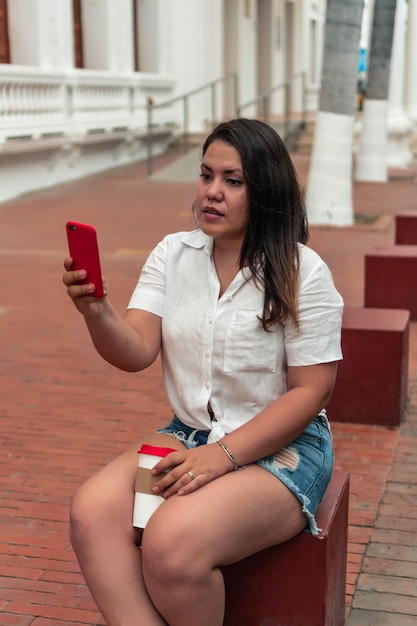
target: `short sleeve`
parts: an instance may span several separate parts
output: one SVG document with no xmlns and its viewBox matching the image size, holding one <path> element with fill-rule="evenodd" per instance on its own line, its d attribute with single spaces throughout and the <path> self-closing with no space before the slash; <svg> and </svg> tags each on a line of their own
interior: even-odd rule
<svg viewBox="0 0 417 626">
<path fill-rule="evenodd" d="M 296 327 L 292 321 L 285 324 L 284 330 L 287 361 L 288 366 L 303 366 L 335 361 L 342 359 L 341 343 L 341 332 L 343 308 L 343 299 L 336 289 L 330 270 L 321 258 L 309 248 L 303 247 L 300 269 L 300 284 L 298 304 L 299 314 L 299 328 Z"/>
<path fill-rule="evenodd" d="M 165 290 L 165 273 L 167 249 L 166 240 L 162 240 L 154 249 L 149 256 L 144 265 L 137 284 L 128 304 L 127 309 L 133 309 L 131 308 L 145 310 L 161 317 L 163 313 Z"/>
</svg>

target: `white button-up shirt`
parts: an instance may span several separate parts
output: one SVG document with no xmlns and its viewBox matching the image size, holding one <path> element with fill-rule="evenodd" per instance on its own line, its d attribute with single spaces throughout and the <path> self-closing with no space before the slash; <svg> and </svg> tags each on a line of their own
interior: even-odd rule
<svg viewBox="0 0 417 626">
<path fill-rule="evenodd" d="M 263 311 L 263 293 L 255 284 L 247 268 L 241 269 L 220 299 L 220 285 L 212 257 L 213 239 L 198 230 L 168 235 L 156 246 L 145 264 L 128 306 L 148 311 L 162 317 L 162 366 L 167 393 L 172 410 L 186 424 L 197 429 L 212 430 L 209 440 L 216 440 L 251 419 L 287 390 L 287 366 L 302 366 L 334 361 L 342 359 L 340 340 L 343 300 L 336 290 L 329 268 L 313 250 L 300 244 L 299 330 L 289 319 L 285 324 L 274 324 L 268 333 L 264 331 L 259 318 Z M 217 421 L 211 421 L 207 409 L 209 401 Z"/>
</svg>

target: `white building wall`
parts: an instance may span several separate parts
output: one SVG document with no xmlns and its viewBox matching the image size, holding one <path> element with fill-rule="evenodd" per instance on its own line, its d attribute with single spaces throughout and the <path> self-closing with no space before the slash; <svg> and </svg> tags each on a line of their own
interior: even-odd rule
<svg viewBox="0 0 417 626">
<path fill-rule="evenodd" d="M 231 0 L 225 4 L 224 17 L 224 44 L 225 48 L 224 67 L 224 74 L 234 73 L 238 75 L 238 89 L 237 100 L 239 105 L 244 106 L 242 114 L 248 116 L 257 114 L 257 105 L 246 106 L 246 103 L 253 101 L 257 94 L 258 76 L 258 64 L 257 53 L 258 49 L 257 28 L 258 19 L 257 4 L 255 0 Z M 227 108 L 227 114 L 231 115 L 230 102 Z"/>
<path fill-rule="evenodd" d="M 138 58 L 135 63 L 139 67 L 140 71 L 157 73 L 162 66 L 160 59 L 161 39 L 161 25 L 159 17 L 159 0 L 136 0 L 137 16 L 136 28 L 138 35 Z"/>
<path fill-rule="evenodd" d="M 239 76 L 239 101 L 244 102 L 254 98 L 257 94 L 257 58 L 256 54 L 257 48 L 257 9 L 255 0 L 240 0 L 238 4 L 238 11 L 237 54 L 238 62 L 236 70 Z"/>
<path fill-rule="evenodd" d="M 318 106 L 319 92 L 323 61 L 324 33 L 324 29 L 326 14 L 326 0 L 320 0 L 315 2 L 306 2 L 306 10 L 302 13 L 305 20 L 304 29 L 305 35 L 304 39 L 305 43 L 303 47 L 303 57 L 301 61 L 301 68 L 306 71 L 308 95 L 307 98 L 307 109 L 315 111 Z"/>
<path fill-rule="evenodd" d="M 83 44 L 84 64 L 85 68 L 90 69 L 116 71 L 133 71 L 134 67 L 133 11 L 132 2 L 128 0 L 99 0 L 82 0 Z"/>
<path fill-rule="evenodd" d="M 205 0 L 181 0 L 175 4 L 175 9 L 171 0 L 160 0 L 164 13 L 170 6 L 172 22 L 165 21 L 165 53 L 164 57 L 170 59 L 171 63 L 175 62 L 175 72 L 176 78 L 175 95 L 182 95 L 222 77 L 223 69 L 222 4 L 221 0 L 213 0 L 209 3 Z M 207 89 L 202 92 L 193 96 L 189 100 L 189 130 L 198 132 L 207 128 L 207 124 L 211 117 L 211 91 Z M 178 107 L 178 113 L 182 117 L 182 102 Z M 217 93 L 222 98 L 220 89 Z"/>
<path fill-rule="evenodd" d="M 155 0 L 158 6 L 158 57 L 159 61 L 158 70 L 159 73 L 176 75 L 176 86 L 178 86 L 178 76 L 177 43 L 178 35 L 175 31 L 176 25 L 176 14 L 178 6 L 176 3 L 171 3 L 166 0 Z M 152 31 L 147 31 L 146 38 L 147 43 L 153 36 Z M 140 1 L 150 2 L 153 0 L 141 0 Z"/>
<path fill-rule="evenodd" d="M 92 0 L 82 0 L 82 26 L 83 60 L 85 68 L 89 69 L 104 70 L 109 69 L 109 64 L 108 53 L 109 45 L 107 0 L 103 0 L 99 3 Z"/>
<path fill-rule="evenodd" d="M 325 0 L 133 0 L 81 0 L 84 70 L 74 70 L 73 25 L 72 0 L 8 0 L 9 30 L 12 64 L 0 68 L 0 167 L 7 164 L 9 180 L 21 180 L 19 192 L 54 184 L 118 164 L 146 158 L 146 141 L 140 138 L 146 133 L 146 105 L 151 100 L 156 106 L 152 117 L 156 125 L 204 133 L 213 121 L 235 115 L 236 105 L 249 104 L 241 113 L 247 116 L 260 114 L 259 104 L 252 104 L 264 87 L 268 89 L 283 83 L 295 72 L 310 72 L 310 82 L 317 80 L 312 75 L 320 64 Z M 237 99 L 233 97 L 235 83 L 230 79 L 189 98 L 186 112 L 182 101 L 165 109 L 157 107 L 162 103 L 232 74 L 238 77 Z M 269 114 L 282 115 L 285 101 L 281 93 L 271 98 Z M 291 103 L 294 110 L 301 111 L 301 92 L 299 88 L 292 94 Z M 0 200 L 17 192 L 0 182 Z M 135 60 L 134 19 L 136 13 L 139 57 Z M 12 145 L 9 140 L 23 135 L 32 138 Z M 169 134 L 158 145 L 157 151 L 163 150 Z M 42 137 L 55 137 L 47 146 Z M 24 164 L 24 183 L 19 173 Z M 22 72 L 23 67 L 32 66 L 30 71 Z M 33 107 L 30 100 L 33 89 Z M 316 26 L 311 28 L 313 18 Z"/>
<path fill-rule="evenodd" d="M 416 0 L 410 0 L 408 7 L 407 42 L 407 62 L 406 73 L 405 100 L 406 110 L 413 123 L 415 131 L 417 128 L 417 79 L 416 81 L 417 69 L 417 4 Z"/>
<path fill-rule="evenodd" d="M 269 38 L 268 42 L 258 42 L 258 48 L 259 52 L 258 61 L 258 75 L 262 74 L 265 70 L 265 62 L 263 55 L 267 55 L 269 50 L 269 58 L 266 62 L 269 66 L 270 76 L 262 80 L 262 85 L 263 89 L 258 91 L 264 92 L 269 89 L 273 89 L 282 84 L 285 79 L 285 72 L 283 59 L 285 55 L 284 43 L 285 39 L 285 29 L 284 25 L 283 4 L 283 0 L 272 0 L 269 8 L 269 16 L 266 12 L 263 16 L 261 29 L 258 29 L 258 37 L 262 40 Z M 280 111 L 283 105 L 283 94 L 281 90 L 277 90 L 272 92 L 271 101 L 271 110 Z M 269 32 L 264 32 L 264 28 L 269 28 Z M 264 1 L 260 0 L 260 4 Z"/>
<path fill-rule="evenodd" d="M 73 16 L 71 0 L 61 0 L 57 2 L 53 0 L 12 0 L 8 2 L 9 39 L 12 63 L 19 65 L 27 65 L 45 68 L 52 67 L 68 68 L 74 66 L 74 59 L 72 25 Z"/>
</svg>

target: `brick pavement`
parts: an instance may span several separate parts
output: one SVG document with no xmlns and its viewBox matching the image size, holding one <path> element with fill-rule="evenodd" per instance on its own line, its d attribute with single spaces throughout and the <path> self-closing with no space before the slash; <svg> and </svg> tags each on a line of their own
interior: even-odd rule
<svg viewBox="0 0 417 626">
<path fill-rule="evenodd" d="M 168 413 L 158 362 L 141 374 L 121 373 L 99 359 L 91 345 L 83 321 L 69 303 L 61 283 L 62 259 L 66 252 L 64 224 L 68 218 L 95 224 L 99 234 L 103 271 L 109 281 L 112 301 L 121 312 L 134 286 L 140 268 L 149 250 L 165 233 L 193 227 L 189 209 L 193 198 L 194 182 L 148 182 L 143 163 L 26 196 L 0 206 L 0 332 L 1 342 L 0 365 L 0 622 L 1 626 L 45 626 L 104 623 L 86 588 L 69 543 L 67 518 L 69 501 L 78 484 L 140 436 L 156 427 L 160 416 Z M 417 326 L 411 323 L 408 414 L 399 430 L 333 422 L 337 466 L 351 473 L 347 598 L 347 626 L 410 626 L 417 622 Z M 354 183 L 355 213 L 378 215 L 376 223 L 342 228 L 312 227 L 310 243 L 331 266 L 336 284 L 348 305 L 363 305 L 363 261 L 365 252 L 376 244 L 393 243 L 393 215 L 400 210 L 415 208 L 417 196 L 417 167 L 403 172 L 392 172 L 388 184 Z M 308 168 L 308 157 L 293 157 L 303 182 Z M 157 160 L 159 166 L 166 165 L 171 157 Z"/>
</svg>

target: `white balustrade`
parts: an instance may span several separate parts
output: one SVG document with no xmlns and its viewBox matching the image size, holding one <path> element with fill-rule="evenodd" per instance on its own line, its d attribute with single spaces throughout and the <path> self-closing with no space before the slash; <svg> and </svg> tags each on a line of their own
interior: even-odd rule
<svg viewBox="0 0 417 626">
<path fill-rule="evenodd" d="M 136 131 L 143 135 L 146 131 L 147 120 L 146 109 L 148 100 L 151 99 L 155 104 L 168 100 L 172 95 L 174 80 L 170 77 L 138 73 L 113 74 L 113 73 L 78 69 L 59 71 L 27 66 L 0 65 L 0 144 L 9 144 L 12 140 L 23 139 L 36 139 L 54 136 L 75 137 L 86 137 L 99 132 L 110 133 L 123 130 Z M 153 122 L 159 125 L 175 124 L 176 112 L 174 107 L 166 107 L 154 110 Z"/>
</svg>

